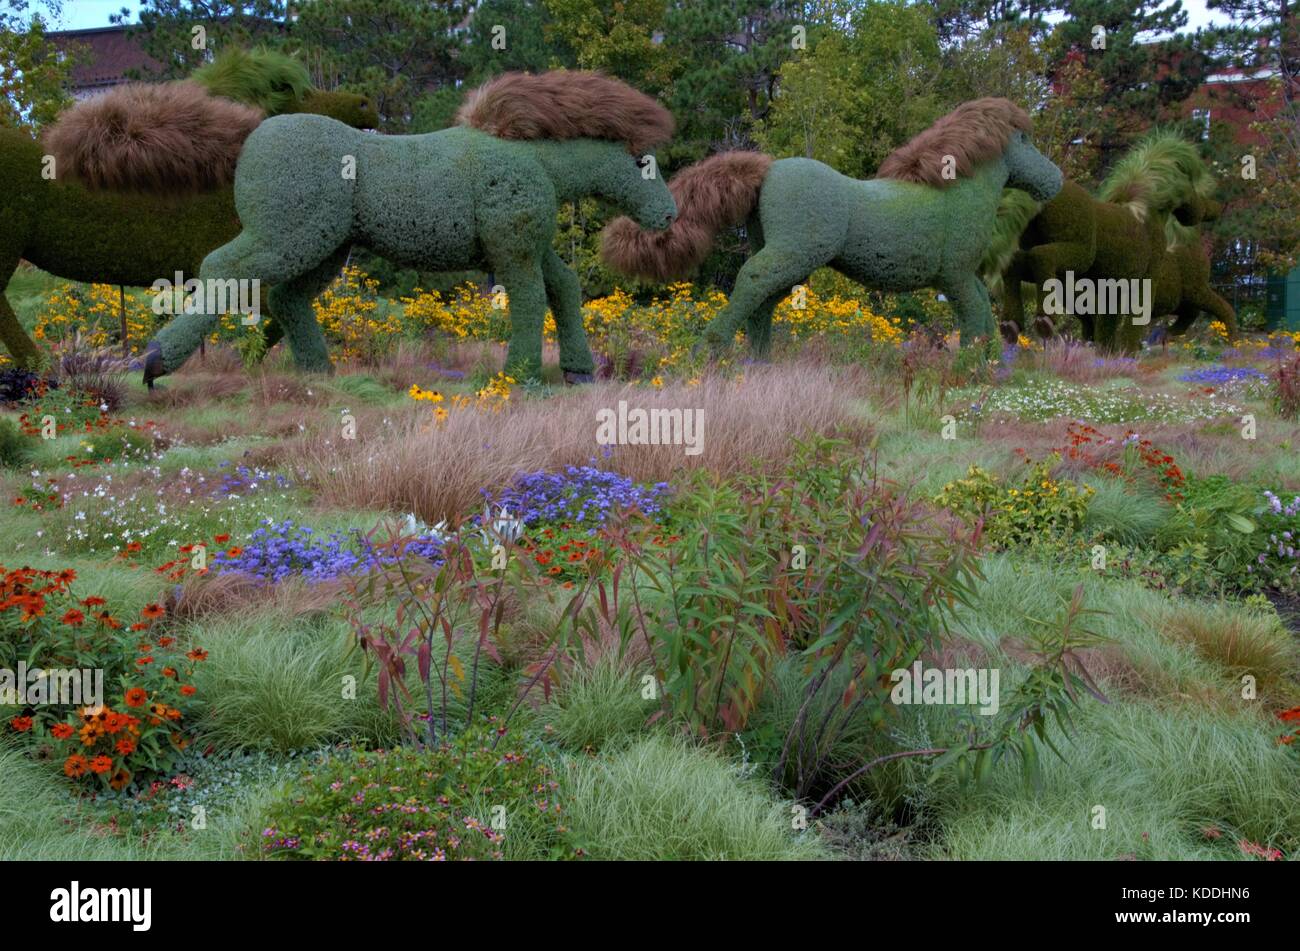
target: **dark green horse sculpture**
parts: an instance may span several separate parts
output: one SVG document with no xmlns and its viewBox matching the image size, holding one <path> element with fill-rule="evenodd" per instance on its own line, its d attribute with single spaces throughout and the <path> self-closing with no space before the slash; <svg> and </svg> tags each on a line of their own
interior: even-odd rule
<svg viewBox="0 0 1300 951">
<path fill-rule="evenodd" d="M 150 188 L 94 187 L 84 177 L 56 168 L 53 179 L 45 178 L 47 145 L 18 130 L 0 129 L 0 277 L 6 287 L 21 258 L 65 280 L 150 287 L 157 279 L 171 280 L 177 271 L 195 277 L 204 256 L 240 232 L 232 186 L 206 179 L 200 186 L 187 182 Z M 305 67 L 288 57 L 271 52 L 228 53 L 194 77 L 212 93 L 238 97 L 249 105 L 281 112 L 318 111 L 360 128 L 374 127 L 379 119 L 364 95 L 313 89 Z M 18 365 L 36 366 L 42 355 L 16 317 L 0 289 L 0 339 Z M 196 103 L 189 83 L 152 86 L 162 98 L 174 94 L 188 107 Z M 238 107 L 224 98 L 213 98 L 212 115 L 225 117 Z M 69 109 L 65 115 L 93 104 L 102 109 L 104 103 L 91 100 Z M 124 86 L 106 95 L 123 95 Z"/>
<path fill-rule="evenodd" d="M 1194 226 L 1218 214 L 1218 204 L 1210 196 L 1215 185 L 1194 146 L 1173 133 L 1155 132 L 1145 138 L 1117 163 L 1095 199 L 1084 187 L 1068 180 L 1056 197 L 1044 204 L 1025 193 L 1009 189 L 1000 203 L 995 234 L 980 270 L 993 290 L 1003 290 L 1003 337 L 1015 340 L 1023 317 L 1022 285 L 1032 286 L 1037 292 L 1037 315 L 1033 323 L 1040 336 L 1052 336 L 1056 324 L 1045 311 L 1048 281 L 1149 282 L 1144 314 L 1078 313 L 1083 337 L 1104 349 L 1133 352 L 1159 317 L 1177 315 L 1171 332 L 1182 332 L 1205 310 L 1224 322 L 1231 335 L 1237 331 L 1233 309 L 1211 288 L 1209 262 Z"/>
</svg>

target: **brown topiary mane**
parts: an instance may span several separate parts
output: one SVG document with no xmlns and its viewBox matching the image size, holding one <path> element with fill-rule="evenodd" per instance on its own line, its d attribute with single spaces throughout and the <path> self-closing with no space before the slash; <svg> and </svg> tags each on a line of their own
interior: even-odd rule
<svg viewBox="0 0 1300 951">
<path fill-rule="evenodd" d="M 956 161 L 957 178 L 969 176 L 977 165 L 1001 155 L 1015 131 L 1030 131 L 1030 117 L 1024 110 L 1005 98 L 988 97 L 964 103 L 889 155 L 880 166 L 876 177 L 921 183 L 940 188 L 948 187 L 954 180 L 943 176 L 945 157 L 950 156 Z"/>
<path fill-rule="evenodd" d="M 158 191 L 183 191 L 212 188 L 233 182 L 235 166 L 245 140 L 263 119 L 261 110 L 208 94 L 204 88 L 190 81 L 159 84 L 125 84 L 78 103 L 65 111 L 43 135 L 44 148 L 55 157 L 55 178 L 73 174 L 94 188 Z"/>
<path fill-rule="evenodd" d="M 615 79 L 596 72 L 554 71 L 533 75 L 517 72 L 504 74 L 471 92 L 457 113 L 457 122 L 504 139 L 560 139 L 589 138 L 624 142 L 634 155 L 670 139 L 675 128 L 670 112 L 652 98 Z"/>
</svg>

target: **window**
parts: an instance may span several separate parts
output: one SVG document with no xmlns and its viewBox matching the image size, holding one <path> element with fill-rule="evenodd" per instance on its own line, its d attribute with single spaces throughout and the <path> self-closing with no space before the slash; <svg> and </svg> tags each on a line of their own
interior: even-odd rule
<svg viewBox="0 0 1300 951">
<path fill-rule="evenodd" d="M 1202 140 L 1208 140 L 1210 131 L 1211 115 L 1211 110 L 1207 109 L 1193 109 L 1191 116 L 1193 123 L 1200 128 L 1199 137 Z"/>
</svg>

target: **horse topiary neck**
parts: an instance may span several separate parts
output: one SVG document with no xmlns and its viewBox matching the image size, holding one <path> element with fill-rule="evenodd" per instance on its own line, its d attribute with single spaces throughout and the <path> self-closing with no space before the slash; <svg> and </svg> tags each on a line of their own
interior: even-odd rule
<svg viewBox="0 0 1300 951">
<path fill-rule="evenodd" d="M 520 143 L 535 155 L 555 188 L 557 200 L 568 201 L 588 196 L 609 196 L 608 182 L 611 168 L 618 166 L 617 159 L 627 154 L 622 144 L 590 139 L 575 139 L 564 141 L 540 140 Z"/>
</svg>

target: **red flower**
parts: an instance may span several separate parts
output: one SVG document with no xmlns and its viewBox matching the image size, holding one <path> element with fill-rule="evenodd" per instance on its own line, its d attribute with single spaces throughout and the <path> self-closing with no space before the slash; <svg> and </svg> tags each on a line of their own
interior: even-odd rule
<svg viewBox="0 0 1300 951">
<path fill-rule="evenodd" d="M 133 739 L 124 737 L 115 743 L 115 748 L 119 754 L 124 756 L 132 754 L 136 747 Z"/>
<path fill-rule="evenodd" d="M 102 597 L 92 596 L 81 600 L 81 604 L 86 607 L 96 607 L 105 605 L 106 601 Z"/>
<path fill-rule="evenodd" d="M 181 686 L 180 691 L 182 695 L 187 697 L 192 696 L 196 693 L 196 689 L 193 685 L 188 684 Z"/>
<path fill-rule="evenodd" d="M 84 622 L 85 618 L 84 614 L 80 611 L 75 609 L 69 609 L 62 618 L 63 623 L 73 626 L 79 626 Z"/>
<path fill-rule="evenodd" d="M 146 618 L 152 620 L 163 616 L 165 612 L 164 608 L 159 604 L 153 603 L 145 606 L 141 611 L 141 615 Z"/>
<path fill-rule="evenodd" d="M 1277 714 L 1277 718 L 1285 722 L 1295 722 L 1300 721 L 1300 705 L 1283 711 Z"/>
<path fill-rule="evenodd" d="M 214 535 L 214 541 L 220 545 L 224 545 L 229 540 L 230 536 L 228 533 Z"/>
<path fill-rule="evenodd" d="M 189 660 L 194 661 L 202 661 L 207 659 L 209 653 L 205 650 L 200 648 L 193 648 L 186 655 Z"/>
<path fill-rule="evenodd" d="M 90 770 L 97 774 L 102 774 L 107 772 L 112 769 L 113 765 L 112 758 L 106 755 L 101 754 L 90 760 L 89 765 Z"/>
<path fill-rule="evenodd" d="M 33 720 L 31 716 L 15 716 L 10 721 L 11 727 L 17 732 L 27 732 L 32 728 Z"/>
<path fill-rule="evenodd" d="M 133 708 L 143 706 L 147 700 L 147 693 L 142 687 L 132 687 L 125 693 L 125 702 L 127 706 Z"/>
<path fill-rule="evenodd" d="M 88 763 L 84 756 L 77 754 L 73 754 L 66 759 L 63 769 L 65 775 L 74 778 L 84 775 L 88 767 Z"/>
<path fill-rule="evenodd" d="M 70 724 L 64 723 L 59 723 L 52 726 L 49 731 L 52 736 L 60 740 L 65 740 L 71 737 L 74 733 L 74 729 Z"/>
</svg>

